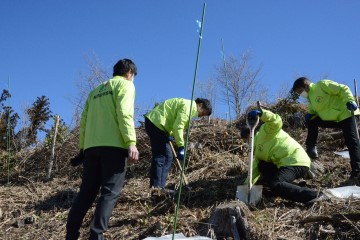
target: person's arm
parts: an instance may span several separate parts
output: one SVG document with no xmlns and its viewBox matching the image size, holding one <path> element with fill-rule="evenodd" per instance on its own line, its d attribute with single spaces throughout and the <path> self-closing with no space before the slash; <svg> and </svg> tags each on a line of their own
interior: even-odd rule
<svg viewBox="0 0 360 240">
<path fill-rule="evenodd" d="M 79 131 L 80 129 L 79 140 L 79 146 L 80 150 L 84 150 L 85 134 L 86 125 L 88 109 L 88 104 L 89 98 L 88 98 L 85 104 L 84 109 L 82 113 L 80 122 L 80 126 Z"/>
<path fill-rule="evenodd" d="M 189 119 L 189 108 L 184 104 L 181 108 L 177 110 L 176 118 L 173 125 L 172 130 L 173 128 L 173 135 L 175 139 L 177 146 L 180 147 L 184 146 L 184 132 L 185 126 L 186 126 Z"/>
<path fill-rule="evenodd" d="M 264 123 L 264 126 L 263 126 L 266 133 L 269 134 L 276 133 L 282 129 L 283 123 L 281 117 L 277 114 L 275 114 L 268 110 L 264 109 L 262 109 L 262 112 L 261 119 Z"/>
<path fill-rule="evenodd" d="M 320 88 L 326 93 L 330 95 L 336 95 L 340 97 L 345 104 L 348 102 L 355 102 L 355 99 L 352 93 L 347 85 L 337 83 L 333 81 L 329 80 L 322 80 L 324 81 L 320 81 L 316 84 L 319 84 Z"/>
<path fill-rule="evenodd" d="M 122 89 L 117 93 L 116 100 L 116 105 L 117 103 L 116 109 L 119 126 L 119 129 L 124 139 L 127 146 L 136 145 L 136 138 L 134 122 L 134 108 L 135 92 L 135 88 L 133 84 L 129 82 L 129 83 L 124 85 Z"/>
<path fill-rule="evenodd" d="M 312 106 L 311 102 L 308 102 L 308 113 L 312 115 L 316 115 L 317 113 L 313 110 L 313 106 Z"/>
<path fill-rule="evenodd" d="M 125 142 L 125 143 L 128 148 L 129 160 L 138 160 L 138 151 L 136 147 L 136 135 L 134 123 L 134 110 L 135 92 L 135 88 L 132 82 L 128 82 L 130 83 L 125 84 L 121 90 L 117 92 L 116 101 L 117 106 L 116 109 L 119 126 L 119 129 Z"/>
</svg>

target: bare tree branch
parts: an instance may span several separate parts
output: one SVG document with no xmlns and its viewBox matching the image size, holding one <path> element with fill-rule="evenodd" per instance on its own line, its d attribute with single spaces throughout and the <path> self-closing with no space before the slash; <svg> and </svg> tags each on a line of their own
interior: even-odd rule
<svg viewBox="0 0 360 240">
<path fill-rule="evenodd" d="M 255 98 L 259 96 L 264 96 L 265 89 L 262 89 L 260 95 L 256 91 L 256 89 L 259 85 L 259 75 L 261 70 L 261 66 L 255 69 L 254 70 L 250 64 L 251 56 L 250 52 L 246 52 L 238 59 L 231 56 L 226 59 L 224 64 L 218 67 L 217 68 L 218 75 L 217 76 L 217 82 L 220 84 L 222 96 L 225 96 L 224 99 L 227 103 L 227 95 L 229 95 L 229 102 L 232 108 L 236 114 L 236 118 L 239 118 L 242 112 L 251 101 L 255 100 Z"/>
</svg>

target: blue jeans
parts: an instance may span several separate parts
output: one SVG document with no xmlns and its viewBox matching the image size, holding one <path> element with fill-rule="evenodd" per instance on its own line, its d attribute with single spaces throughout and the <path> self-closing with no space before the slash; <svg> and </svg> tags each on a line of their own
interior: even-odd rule
<svg viewBox="0 0 360 240">
<path fill-rule="evenodd" d="M 103 234 L 108 228 L 108 222 L 121 191 L 123 187 L 125 177 L 127 162 L 127 158 L 128 154 L 127 149 L 112 147 L 94 147 L 85 150 L 85 156 L 82 182 L 79 191 L 69 212 L 66 228 L 67 232 L 66 239 L 69 240 L 78 239 L 79 235 L 79 231 L 84 217 L 89 209 L 92 205 L 100 189 L 100 195 L 97 202 L 95 211 L 90 226 L 90 240 L 104 240 Z"/>
<path fill-rule="evenodd" d="M 145 129 L 150 139 L 152 154 L 152 159 L 150 171 L 150 187 L 157 187 L 164 188 L 166 185 L 166 180 L 169 172 L 171 168 L 172 162 L 174 157 L 168 140 L 168 134 L 155 126 L 149 119 L 145 117 Z"/>
<path fill-rule="evenodd" d="M 277 168 L 277 166 L 270 162 L 260 161 L 258 166 L 264 183 L 267 183 L 274 194 L 283 198 L 289 200 L 297 202 L 305 203 L 317 197 L 318 195 L 318 191 L 310 189 L 306 187 L 301 187 L 292 183 L 296 179 L 304 177 L 308 173 L 309 168 L 304 166 L 288 166 Z"/>
</svg>

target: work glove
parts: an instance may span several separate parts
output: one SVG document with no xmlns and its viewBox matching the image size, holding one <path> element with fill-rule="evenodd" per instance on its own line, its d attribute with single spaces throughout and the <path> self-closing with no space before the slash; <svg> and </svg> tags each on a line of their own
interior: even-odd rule
<svg viewBox="0 0 360 240">
<path fill-rule="evenodd" d="M 181 161 L 183 161 L 184 160 L 185 150 L 183 146 L 181 147 L 179 147 L 178 150 L 177 158 Z"/>
<path fill-rule="evenodd" d="M 261 116 L 262 115 L 262 111 L 260 110 L 253 110 L 249 112 L 248 115 L 248 119 L 251 120 L 256 120 L 258 116 Z"/>
<path fill-rule="evenodd" d="M 359 107 L 353 102 L 347 102 L 346 105 L 348 110 L 353 111 L 354 111 Z"/>
<path fill-rule="evenodd" d="M 307 113 L 304 118 L 304 122 L 306 126 L 307 128 L 310 121 L 313 116 L 313 114 Z"/>
<path fill-rule="evenodd" d="M 79 153 L 74 157 L 70 159 L 70 164 L 75 167 L 76 166 L 77 166 L 83 163 L 84 161 L 84 154 L 82 148 Z"/>
<path fill-rule="evenodd" d="M 169 136 L 168 138 L 168 142 L 170 142 L 174 141 L 174 137 L 173 136 Z"/>
</svg>

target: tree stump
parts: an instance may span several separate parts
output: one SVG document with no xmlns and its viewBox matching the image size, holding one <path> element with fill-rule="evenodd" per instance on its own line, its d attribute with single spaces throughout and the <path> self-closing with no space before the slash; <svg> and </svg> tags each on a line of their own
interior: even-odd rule
<svg viewBox="0 0 360 240">
<path fill-rule="evenodd" d="M 209 220 L 210 224 L 213 226 L 214 232 L 218 240 L 219 239 L 227 238 L 238 239 L 250 239 L 250 227 L 248 223 L 248 218 L 254 216 L 249 209 L 246 204 L 240 201 L 234 201 L 229 203 L 219 205 L 213 212 Z"/>
</svg>

